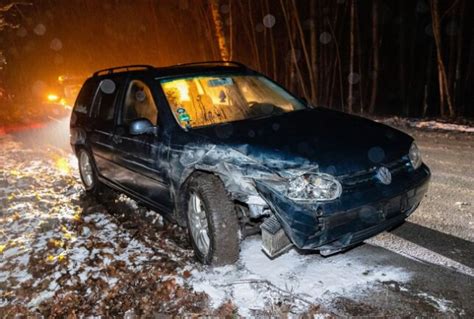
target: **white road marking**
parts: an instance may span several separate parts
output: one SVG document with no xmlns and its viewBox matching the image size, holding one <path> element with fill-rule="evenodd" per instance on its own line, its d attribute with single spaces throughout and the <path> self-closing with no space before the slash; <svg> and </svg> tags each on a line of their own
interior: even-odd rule
<svg viewBox="0 0 474 319">
<path fill-rule="evenodd" d="M 420 261 L 428 262 L 429 263 L 442 266 L 470 276 L 474 278 L 474 269 L 447 257 L 404 239 L 392 233 L 384 232 L 376 236 L 365 241 L 368 244 L 381 247 L 406 257 Z"/>
</svg>

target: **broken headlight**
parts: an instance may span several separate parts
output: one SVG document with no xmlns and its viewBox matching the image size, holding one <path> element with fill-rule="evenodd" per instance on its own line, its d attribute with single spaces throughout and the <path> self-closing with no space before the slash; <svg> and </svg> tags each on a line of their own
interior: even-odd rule
<svg viewBox="0 0 474 319">
<path fill-rule="evenodd" d="M 289 180 L 287 188 L 287 195 L 290 199 L 298 201 L 308 201 L 312 200 L 319 201 L 327 201 L 336 199 L 342 194 L 342 186 L 332 175 L 320 173 L 316 173 L 314 174 L 304 174 Z"/>
<path fill-rule="evenodd" d="M 419 168 L 421 166 L 422 162 L 421 154 L 415 142 L 414 141 L 411 145 L 408 156 L 410 156 L 409 157 L 411 164 L 415 170 Z"/>
</svg>

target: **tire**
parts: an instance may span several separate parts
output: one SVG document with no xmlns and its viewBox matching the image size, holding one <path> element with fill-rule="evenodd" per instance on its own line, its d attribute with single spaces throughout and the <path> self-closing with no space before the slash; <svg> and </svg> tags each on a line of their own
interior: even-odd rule
<svg viewBox="0 0 474 319">
<path fill-rule="evenodd" d="M 78 163 L 81 180 L 87 194 L 98 196 L 104 189 L 103 185 L 99 182 L 96 166 L 92 156 L 90 152 L 84 148 L 80 148 L 77 153 Z"/>
<path fill-rule="evenodd" d="M 186 216 L 190 241 L 194 249 L 196 258 L 204 264 L 218 266 L 235 263 L 239 257 L 239 223 L 234 204 L 229 197 L 221 180 L 216 175 L 201 173 L 195 173 L 190 179 L 186 188 L 187 194 Z M 205 220 L 207 223 L 208 245 L 208 249 L 203 249 L 202 241 L 196 234 L 196 225 L 200 224 L 202 229 L 202 225 Z M 205 214 L 196 212 L 195 198 L 198 198 Z"/>
</svg>

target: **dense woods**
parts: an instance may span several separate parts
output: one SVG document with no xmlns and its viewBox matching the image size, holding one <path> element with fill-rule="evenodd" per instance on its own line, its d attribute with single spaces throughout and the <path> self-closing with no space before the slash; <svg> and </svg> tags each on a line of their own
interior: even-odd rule
<svg viewBox="0 0 474 319">
<path fill-rule="evenodd" d="M 10 25 L 1 31 L 0 47 L 5 58 L 0 71 L 0 86 L 15 95 L 17 100 L 25 100 L 39 82 L 49 84 L 61 74 L 86 77 L 94 69 L 122 64 L 145 63 L 159 66 L 193 61 L 229 59 L 241 61 L 277 80 L 294 92 L 315 104 L 355 113 L 395 114 L 405 116 L 474 117 L 474 94 L 472 87 L 474 72 L 474 28 L 471 18 L 474 11 L 474 2 L 467 0 L 405 0 L 401 1 L 379 0 L 327 0 L 313 1 L 291 0 L 230 0 L 128 1 L 112 0 L 96 1 L 76 0 L 67 2 L 39 0 L 30 5 L 9 2 L 3 5 L 1 23 Z"/>
</svg>

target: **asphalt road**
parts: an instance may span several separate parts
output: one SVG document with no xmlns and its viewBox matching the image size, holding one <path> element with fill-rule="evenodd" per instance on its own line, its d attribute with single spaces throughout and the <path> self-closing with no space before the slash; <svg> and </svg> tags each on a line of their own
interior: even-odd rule
<svg viewBox="0 0 474 319">
<path fill-rule="evenodd" d="M 255 315 L 262 307 L 268 309 L 267 300 L 275 302 L 275 295 L 289 293 L 285 301 L 294 305 L 295 313 L 303 309 L 308 303 L 318 305 L 321 312 L 338 315 L 385 316 L 433 316 L 474 317 L 474 231 L 474 134 L 451 132 L 447 133 L 409 129 L 409 133 L 414 135 L 422 152 L 424 161 L 432 169 L 432 178 L 428 194 L 418 209 L 405 224 L 390 232 L 385 232 L 346 252 L 326 258 L 316 255 L 301 255 L 293 250 L 280 258 L 269 260 L 258 252 L 258 237 L 247 239 L 243 244 L 241 259 L 237 265 L 221 269 L 211 269 L 192 263 L 188 267 L 193 274 L 188 282 L 196 290 L 208 293 L 215 306 L 220 302 L 230 298 L 239 308 L 240 314 Z M 65 122 L 54 122 L 43 129 L 12 134 L 10 138 L 21 143 L 22 147 L 34 150 L 48 145 L 69 151 Z"/>
<path fill-rule="evenodd" d="M 411 215 L 406 223 L 389 233 L 384 233 L 366 242 L 370 243 L 348 252 L 352 254 L 366 254 L 372 258 L 376 256 L 385 256 L 384 262 L 399 266 L 412 272 L 413 276 L 408 283 L 408 291 L 398 289 L 397 283 L 386 288 L 387 295 L 373 295 L 360 301 L 378 308 L 391 297 L 388 306 L 392 314 L 432 315 L 431 310 L 426 305 L 434 305 L 437 310 L 451 308 L 445 313 L 474 317 L 474 233 L 474 134 L 419 130 L 399 128 L 414 136 L 422 152 L 423 160 L 430 167 L 432 174 L 429 191 L 417 211 Z M 386 248 L 380 250 L 377 246 Z"/>
</svg>

